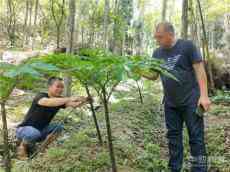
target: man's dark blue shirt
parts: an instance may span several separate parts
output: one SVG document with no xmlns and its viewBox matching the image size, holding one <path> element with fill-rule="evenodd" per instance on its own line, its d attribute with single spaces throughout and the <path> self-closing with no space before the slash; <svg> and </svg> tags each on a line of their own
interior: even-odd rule
<svg viewBox="0 0 230 172">
<path fill-rule="evenodd" d="M 165 62 L 164 66 L 179 80 L 179 82 L 165 76 L 161 75 L 161 79 L 163 84 L 164 92 L 164 100 L 166 105 L 169 106 L 174 107 L 190 105 L 196 105 L 198 101 L 200 94 L 199 88 L 194 69 L 193 68 L 193 63 L 200 62 L 202 61 L 202 58 L 200 52 L 196 47 L 191 41 L 179 39 L 172 48 L 167 49 L 160 47 L 154 51 L 153 56 L 154 58 L 163 59 Z"/>
</svg>

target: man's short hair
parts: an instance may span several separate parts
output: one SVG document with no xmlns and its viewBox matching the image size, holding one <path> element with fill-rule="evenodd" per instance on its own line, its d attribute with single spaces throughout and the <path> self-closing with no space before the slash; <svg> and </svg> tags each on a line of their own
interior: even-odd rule
<svg viewBox="0 0 230 172">
<path fill-rule="evenodd" d="M 170 33 L 175 34 L 175 30 L 173 25 L 169 22 L 163 22 L 159 23 L 156 27 L 156 32 L 158 30 L 160 26 L 163 26 L 165 32 L 169 32 Z"/>
<path fill-rule="evenodd" d="M 63 79 L 59 77 L 57 77 L 53 76 L 55 77 L 50 77 L 48 80 L 47 85 L 49 86 L 53 85 L 54 82 L 59 81 L 63 81 Z"/>
</svg>

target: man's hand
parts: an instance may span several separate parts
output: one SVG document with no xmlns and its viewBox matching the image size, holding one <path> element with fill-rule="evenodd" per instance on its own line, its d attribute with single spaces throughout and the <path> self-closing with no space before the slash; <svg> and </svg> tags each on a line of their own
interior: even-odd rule
<svg viewBox="0 0 230 172">
<path fill-rule="evenodd" d="M 74 108 L 82 106 L 84 103 L 79 101 L 77 102 L 68 102 L 66 105 L 66 107 L 73 107 Z"/>
<path fill-rule="evenodd" d="M 91 97 L 85 97 L 81 96 L 81 99 L 80 97 L 79 101 L 84 102 L 88 102 L 93 101 Z"/>
<path fill-rule="evenodd" d="M 154 81 L 158 79 L 159 78 L 159 74 L 155 72 L 151 72 L 153 73 L 150 75 L 142 74 L 142 77 L 146 78 L 146 79 Z"/>
<path fill-rule="evenodd" d="M 86 98 L 82 96 L 77 96 L 75 97 L 69 97 L 69 101 L 71 102 L 75 102 L 82 101 L 82 99 Z"/>
<path fill-rule="evenodd" d="M 69 101 L 67 104 L 66 102 L 66 107 L 73 107 L 74 108 L 79 107 L 89 102 L 90 101 L 92 101 L 92 98 L 80 96 L 80 97 L 77 98 L 79 99 L 71 99 L 75 101 Z"/>
<path fill-rule="evenodd" d="M 154 80 L 158 79 L 159 75 L 157 72 L 152 71 L 148 70 L 143 70 L 137 69 L 135 70 L 134 71 L 134 72 L 147 79 L 150 80 L 154 81 Z"/>
<path fill-rule="evenodd" d="M 207 111 L 208 111 L 210 107 L 211 103 L 211 102 L 208 96 L 201 96 L 198 101 L 198 106 L 202 106 L 206 112 Z"/>
<path fill-rule="evenodd" d="M 82 97 L 81 100 L 83 102 L 87 102 L 92 101 L 92 98 L 88 97 Z"/>
</svg>

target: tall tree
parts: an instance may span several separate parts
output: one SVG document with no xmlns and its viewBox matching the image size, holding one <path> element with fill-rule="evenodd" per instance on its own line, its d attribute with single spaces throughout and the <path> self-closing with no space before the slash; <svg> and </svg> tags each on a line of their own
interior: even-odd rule
<svg viewBox="0 0 230 172">
<path fill-rule="evenodd" d="M 95 47 L 94 42 L 95 44 L 96 26 L 96 21 L 97 13 L 99 2 L 99 0 L 95 0 L 91 5 L 92 5 L 92 10 L 93 8 L 91 15 L 89 15 L 89 38 L 87 42 L 87 44 L 91 47 Z"/>
<path fill-rule="evenodd" d="M 143 53 L 144 47 L 143 43 L 144 35 L 144 6 L 141 4 L 139 4 L 138 9 L 139 9 L 139 13 L 138 17 L 136 21 L 135 30 L 136 30 L 135 43 L 136 54 L 138 55 L 142 55 L 144 52 Z"/>
<path fill-rule="evenodd" d="M 181 16 L 182 23 L 181 36 L 183 39 L 187 39 L 188 37 L 188 23 L 189 25 L 188 16 L 188 0 L 183 0 L 182 7 L 182 18 Z"/>
<path fill-rule="evenodd" d="M 125 51 L 130 54 L 134 53 L 133 52 L 133 35 L 130 35 L 129 32 L 129 28 L 130 30 L 133 26 L 131 25 L 131 21 L 133 18 L 134 4 L 133 6 L 134 2 L 133 0 L 120 0 L 119 7 L 120 8 L 118 13 L 120 18 L 120 23 L 118 24 L 120 28 L 119 29 L 119 33 L 121 41 L 121 49 L 122 53 L 120 54 L 124 54 Z"/>
<path fill-rule="evenodd" d="M 33 43 L 32 41 L 33 41 L 32 34 L 33 36 L 34 32 L 32 33 L 33 28 L 32 27 L 33 8 L 33 4 L 34 5 L 32 0 L 26 0 L 26 10 L 24 18 L 23 33 L 23 38 L 22 47 L 26 47 L 27 46 L 31 44 L 29 43 L 32 43 L 31 47 L 33 47 Z M 31 39 L 32 37 L 32 40 Z"/>
<path fill-rule="evenodd" d="M 191 19 L 190 31 L 191 39 L 196 45 L 199 45 L 199 33 L 198 30 L 199 32 L 198 28 L 199 30 L 198 26 L 197 13 L 195 12 L 196 10 L 195 6 L 194 8 L 194 4 L 193 0 L 189 0 L 189 15 Z"/>
<path fill-rule="evenodd" d="M 32 45 L 32 50 L 34 48 L 35 36 L 36 36 L 35 32 L 36 34 L 37 26 L 38 12 L 39 0 L 36 0 L 35 3 L 34 17 L 34 21 L 33 26 L 35 34 L 34 32 L 33 34 Z"/>
<path fill-rule="evenodd" d="M 210 63 L 207 61 L 210 61 L 210 54 L 208 44 L 208 40 L 206 30 L 204 19 L 201 6 L 200 0 L 197 0 L 197 3 L 200 16 L 202 28 L 203 34 L 203 52 L 205 52 L 206 56 L 206 61 L 208 62 L 207 65 L 208 74 L 209 82 L 210 86 L 208 87 L 212 90 L 214 90 L 215 86 L 212 73 L 212 67 Z"/>
<path fill-rule="evenodd" d="M 168 0 L 163 0 L 162 11 L 162 21 L 166 21 L 167 8 L 167 4 Z"/>
<path fill-rule="evenodd" d="M 107 128 L 108 142 L 110 157 L 111 162 L 112 166 L 112 172 L 117 172 L 116 160 L 115 158 L 113 146 L 112 139 L 112 135 L 110 126 L 109 117 L 108 115 L 105 115 Z M 105 0 L 104 13 L 104 18 L 103 29 L 104 33 L 103 43 L 104 43 L 103 47 L 106 49 L 107 49 L 107 45 L 108 37 L 107 39 L 108 33 L 109 15 L 109 0 Z M 107 99 L 108 98 L 104 97 L 104 102 L 103 102 L 105 109 L 105 114 L 108 114 L 109 112 L 108 108 L 107 104 L 108 105 L 106 101 Z M 105 94 L 102 95 L 107 95 L 104 93 L 106 93 L 105 89 L 104 89 L 101 91 Z"/>
<path fill-rule="evenodd" d="M 104 31 L 103 36 L 103 46 L 106 50 L 107 46 L 108 38 L 108 31 L 109 17 L 110 5 L 109 0 L 105 0 L 104 9 L 104 13 L 103 28 L 103 33 Z"/>
<path fill-rule="evenodd" d="M 24 23 L 23 28 L 23 36 L 22 47 L 24 47 L 24 46 L 27 41 L 27 29 L 28 21 L 29 7 L 29 0 L 26 0 L 25 3 L 26 8 L 25 9 Z"/>
<path fill-rule="evenodd" d="M 68 22 L 68 26 L 67 30 L 68 34 L 67 36 L 68 42 L 67 52 L 66 53 L 72 54 L 73 52 L 74 37 L 75 25 L 76 6 L 76 4 L 75 0 L 70 0 L 69 3 L 69 13 Z M 65 76 L 64 78 L 65 88 L 64 92 L 65 96 L 70 96 L 71 94 L 71 86 L 72 80 L 70 76 Z"/>
<path fill-rule="evenodd" d="M 29 24 L 27 30 L 27 34 L 29 35 L 29 39 L 28 43 L 32 43 L 29 41 L 31 41 L 32 31 L 32 23 L 33 9 L 33 1 L 31 0 L 29 2 Z"/>
<path fill-rule="evenodd" d="M 64 21 L 65 13 L 65 0 L 61 0 L 62 1 L 60 2 L 59 2 L 60 0 L 52 0 L 50 2 L 52 18 L 53 18 L 56 28 L 56 44 L 57 48 L 60 48 L 60 41 L 61 27 Z"/>
<path fill-rule="evenodd" d="M 5 172 L 11 172 L 11 164 L 10 151 L 9 149 L 8 134 L 7 122 L 6 115 L 6 111 L 5 106 L 6 102 L 4 101 L 2 101 L 0 102 L 1 108 L 2 121 L 3 125 L 3 130 L 4 146 L 4 162 Z"/>
<path fill-rule="evenodd" d="M 119 2 L 120 2 L 119 0 L 115 0 L 114 3 L 114 11 L 113 11 L 115 18 L 114 16 L 113 31 L 113 36 L 112 41 L 110 47 L 111 50 L 115 53 L 120 54 L 122 53 L 121 48 L 122 43 L 118 41 L 122 39 L 119 39 L 120 34 L 119 34 L 120 29 L 119 29 L 121 25 L 119 25 L 119 16 L 118 18 L 119 12 Z M 119 44 L 120 46 L 118 49 Z"/>
<path fill-rule="evenodd" d="M 16 36 L 16 6 L 17 2 L 13 0 L 7 0 L 7 30 L 8 36 L 10 43 L 10 44 L 12 47 L 15 46 Z"/>
<path fill-rule="evenodd" d="M 171 0 L 170 9 L 169 7 L 169 12 L 167 13 L 169 13 L 168 17 L 169 15 L 169 20 L 171 23 L 175 12 L 175 1 L 177 0 Z"/>
</svg>

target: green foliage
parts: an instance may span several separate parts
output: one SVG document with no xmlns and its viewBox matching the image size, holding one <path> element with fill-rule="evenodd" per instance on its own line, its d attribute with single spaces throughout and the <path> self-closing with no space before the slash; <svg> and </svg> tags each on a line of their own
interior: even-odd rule
<svg viewBox="0 0 230 172">
<path fill-rule="evenodd" d="M 208 22 L 213 22 L 215 20 L 219 17 L 224 15 L 225 14 L 229 12 L 229 0 L 222 0 L 221 3 L 217 3 L 220 1 L 216 0 L 209 0 L 205 1 L 203 5 L 206 10 L 207 18 L 206 20 L 210 21 Z"/>
<path fill-rule="evenodd" d="M 28 65 L 19 65 L 21 66 L 16 66 L 16 67 L 6 72 L 5 72 L 4 76 L 10 78 L 17 78 L 21 77 L 20 78 L 27 75 L 33 76 L 38 78 L 41 77 L 41 74 L 33 68 L 32 68 Z"/>
<path fill-rule="evenodd" d="M 62 1 L 58 0 L 52 0 L 50 3 L 50 7 L 51 9 L 53 5 L 53 10 L 54 14 L 53 15 L 55 16 L 55 20 L 59 23 L 60 23 L 60 19 L 61 21 L 64 16 L 65 18 L 66 9 L 65 8 L 65 4 L 66 3 L 62 4 Z M 62 14 L 61 15 L 62 7 L 64 11 L 64 15 L 63 17 Z"/>
<path fill-rule="evenodd" d="M 145 147 L 146 151 L 138 158 L 138 163 L 141 169 L 145 170 L 146 171 L 152 172 L 153 171 L 160 171 L 164 169 L 165 171 L 167 168 L 167 162 L 164 160 L 159 158 L 160 156 L 160 149 L 159 145 L 154 144 L 150 143 L 148 143 Z"/>
<path fill-rule="evenodd" d="M 133 72 L 136 67 L 139 70 L 145 70 L 154 71 L 158 73 L 163 74 L 172 78 L 174 77 L 162 67 L 160 61 L 153 59 L 152 61 L 139 57 L 135 57 L 131 58 L 124 56 L 119 56 L 105 50 L 99 49 L 84 49 L 80 51 L 79 55 L 70 55 L 66 54 L 58 55 L 52 55 L 44 58 L 45 61 L 52 64 L 57 66 L 62 69 L 67 73 L 80 81 L 83 86 L 90 86 L 94 88 L 103 103 L 106 123 L 107 132 L 109 149 L 112 166 L 114 171 L 116 165 L 114 151 L 113 152 L 112 134 L 110 125 L 108 101 L 111 95 L 114 90 L 113 88 L 122 81 L 133 75 L 127 75 Z"/>
<path fill-rule="evenodd" d="M 44 82 L 44 78 L 34 78 L 29 76 L 25 78 L 24 77 L 23 82 L 19 82 L 17 85 L 18 90 L 19 89 L 26 90 L 31 90 L 35 91 L 39 90 L 40 92 L 40 89 L 45 87 L 46 89 L 46 85 L 45 84 L 43 84 L 47 82 Z M 34 87 L 34 83 L 36 83 L 36 87 Z"/>
<path fill-rule="evenodd" d="M 55 159 L 60 157 L 64 157 L 68 154 L 67 150 L 63 149 L 50 148 L 50 150 L 49 148 L 47 153 L 50 159 L 51 157 L 53 159 L 54 158 Z"/>
<path fill-rule="evenodd" d="M 165 61 L 161 60 L 158 59 L 140 56 L 132 56 L 130 57 L 131 61 L 128 64 L 128 65 L 134 74 L 144 75 L 151 76 L 155 73 L 158 73 L 165 76 L 177 81 L 178 81 L 176 77 L 173 75 L 163 66 L 164 62 Z"/>
<path fill-rule="evenodd" d="M 0 99 L 1 101 L 5 99 L 9 96 L 12 91 L 14 87 L 15 78 L 14 80 L 14 78 L 10 78 L 5 76 L 4 75 L 6 71 L 9 71 L 14 69 L 14 65 L 9 64 L 7 63 L 1 62 L 0 65 Z"/>
<path fill-rule="evenodd" d="M 80 132 L 76 134 L 74 134 L 72 135 L 72 139 L 67 141 L 66 144 L 66 148 L 69 149 L 77 149 L 83 146 L 87 146 L 91 143 L 90 139 L 86 134 L 85 132 Z"/>
<path fill-rule="evenodd" d="M 75 65 L 76 60 L 75 56 L 66 54 L 51 54 L 53 55 L 48 55 L 41 58 L 40 58 L 42 62 L 48 63 L 54 65 L 63 70 L 67 70 L 71 68 L 75 67 L 76 63 Z"/>
<path fill-rule="evenodd" d="M 114 80 L 118 81 L 122 80 L 122 76 L 124 73 L 123 62 L 122 58 L 120 58 L 117 56 L 113 55 L 102 50 L 97 49 L 91 50 L 87 49 L 81 51 L 80 56 L 78 55 L 69 55 L 65 54 L 53 55 L 48 56 L 43 58 L 45 62 L 50 63 L 57 66 L 62 69 L 63 69 L 63 72 L 68 73 L 75 77 L 75 79 L 79 80 L 84 85 L 85 83 L 98 88 L 101 86 L 109 83 L 109 81 Z"/>
<path fill-rule="evenodd" d="M 216 95 L 212 97 L 212 101 L 216 103 L 230 104 L 230 91 L 219 91 L 221 90 L 217 91 Z"/>
<path fill-rule="evenodd" d="M 9 96 L 12 91 L 14 87 L 14 81 L 15 83 L 14 79 L 1 76 L 0 77 L 0 99 L 1 101 L 5 99 Z"/>
<path fill-rule="evenodd" d="M 165 69 L 162 65 L 164 63 L 163 61 L 146 57 L 136 56 L 119 56 L 111 53 L 111 52 L 101 49 L 81 49 L 78 55 L 59 54 L 49 55 L 42 58 L 46 62 L 55 65 L 61 69 L 65 72 L 70 74 L 76 78 L 76 79 L 80 80 L 82 84 L 88 84 L 99 90 L 103 85 L 106 88 L 112 87 L 115 84 L 130 77 L 137 80 L 141 77 L 140 73 L 147 73 L 151 75 L 152 72 L 156 72 L 169 77 L 175 80 L 177 79 Z"/>
<path fill-rule="evenodd" d="M 15 87 L 19 84 L 32 84 L 24 81 L 29 81 L 28 78 L 38 78 L 42 77 L 42 73 L 44 73 L 48 71 L 56 71 L 59 69 L 58 68 L 50 64 L 47 64 L 39 61 L 35 61 L 31 63 L 26 63 L 18 65 L 14 65 L 2 62 L 0 64 L 1 69 L 0 72 L 0 80 L 1 84 L 0 91 L 0 100 L 2 101 L 7 99 Z"/>
</svg>

